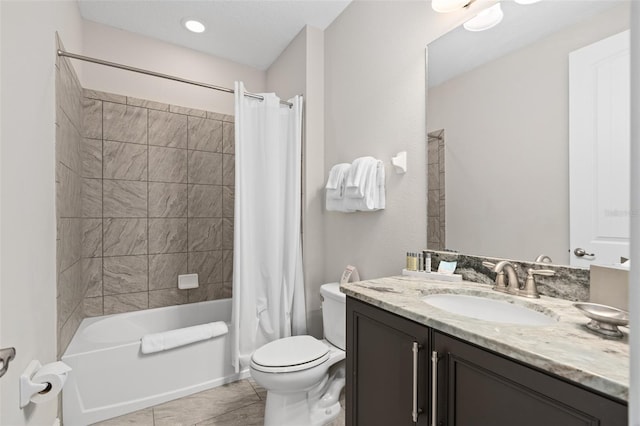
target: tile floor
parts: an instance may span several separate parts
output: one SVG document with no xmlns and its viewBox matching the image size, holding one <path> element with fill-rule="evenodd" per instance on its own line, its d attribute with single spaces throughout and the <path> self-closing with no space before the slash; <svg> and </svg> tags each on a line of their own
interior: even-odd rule
<svg viewBox="0 0 640 426">
<path fill-rule="evenodd" d="M 262 426 L 263 422 L 266 391 L 249 378 L 155 406 L 95 424 L 101 426 L 124 426 L 128 425 L 145 426 Z M 342 409 L 339 417 L 328 426 L 344 426 L 344 393 L 341 398 Z"/>
</svg>

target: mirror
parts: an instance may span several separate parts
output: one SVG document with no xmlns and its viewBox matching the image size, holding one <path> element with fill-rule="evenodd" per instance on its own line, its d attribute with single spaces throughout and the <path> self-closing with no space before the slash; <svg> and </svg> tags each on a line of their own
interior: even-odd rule
<svg viewBox="0 0 640 426">
<path fill-rule="evenodd" d="M 629 29 L 630 1 L 542 1 L 531 5 L 503 2 L 504 19 L 498 26 L 484 32 L 469 32 L 460 26 L 430 44 L 428 50 L 427 132 L 430 136 L 428 148 L 428 247 L 436 249 L 446 248 L 464 253 L 533 261 L 540 254 L 549 255 L 555 264 L 570 264 L 569 115 L 569 53 L 623 31 Z"/>
</svg>

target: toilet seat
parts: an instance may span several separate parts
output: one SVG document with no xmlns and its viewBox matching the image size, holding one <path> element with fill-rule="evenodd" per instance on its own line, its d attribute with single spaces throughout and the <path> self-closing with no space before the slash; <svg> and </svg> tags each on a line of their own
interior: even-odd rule
<svg viewBox="0 0 640 426">
<path fill-rule="evenodd" d="M 323 342 L 311 336 L 303 335 L 305 336 L 296 336 L 279 339 L 269 343 L 256 350 L 251 357 L 251 367 L 262 372 L 275 373 L 295 372 L 312 368 L 325 362 L 329 359 L 330 348 Z"/>
</svg>

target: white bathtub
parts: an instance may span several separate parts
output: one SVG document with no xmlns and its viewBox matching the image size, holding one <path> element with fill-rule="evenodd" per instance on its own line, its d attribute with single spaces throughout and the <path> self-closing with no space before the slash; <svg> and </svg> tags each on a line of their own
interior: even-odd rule
<svg viewBox="0 0 640 426">
<path fill-rule="evenodd" d="M 143 335 L 217 321 L 231 322 L 231 298 L 213 301 L 190 304 L 84 319 L 61 359 L 72 368 L 63 391 L 63 419 L 66 426 L 86 425 L 114 417 L 241 379 L 249 376 L 248 370 L 236 374 L 231 366 L 229 334 L 154 354 L 143 355 L 140 350 L 140 339 Z"/>
</svg>

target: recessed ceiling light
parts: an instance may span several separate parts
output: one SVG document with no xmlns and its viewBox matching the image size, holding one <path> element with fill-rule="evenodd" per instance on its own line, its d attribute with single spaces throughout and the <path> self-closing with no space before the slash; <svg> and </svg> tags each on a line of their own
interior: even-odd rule
<svg viewBox="0 0 640 426">
<path fill-rule="evenodd" d="M 473 18 L 463 24 L 464 28 L 469 31 L 483 31 L 492 28 L 501 22 L 504 16 L 500 3 L 498 3 L 486 9 L 479 13 Z"/>
<path fill-rule="evenodd" d="M 205 27 L 204 24 L 196 20 L 190 19 L 186 19 L 182 21 L 185 28 L 192 32 L 197 33 L 201 33 L 205 31 Z"/>
</svg>

